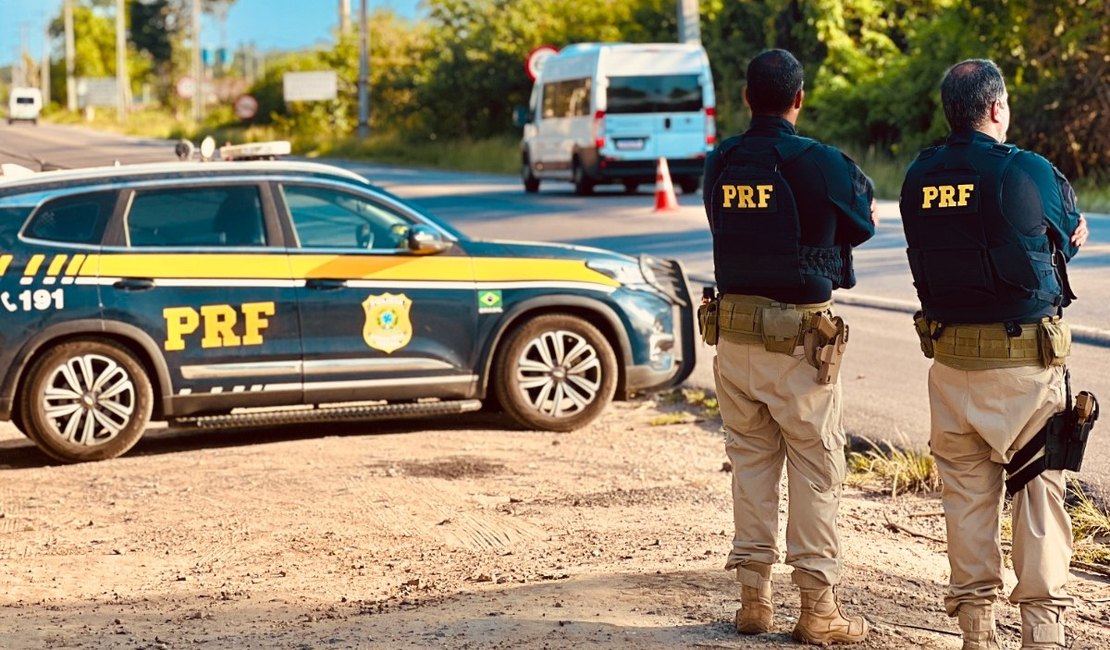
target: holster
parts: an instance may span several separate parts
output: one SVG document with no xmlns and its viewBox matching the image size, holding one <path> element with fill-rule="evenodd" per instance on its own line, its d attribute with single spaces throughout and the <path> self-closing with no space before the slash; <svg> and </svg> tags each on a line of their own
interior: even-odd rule
<svg viewBox="0 0 1110 650">
<path fill-rule="evenodd" d="M 913 319 L 915 330 L 919 338 L 921 349 L 925 357 L 929 359 L 933 359 L 935 354 L 934 345 L 934 333 L 936 330 L 934 326 L 925 316 L 923 311 L 919 310 L 914 314 Z"/>
<path fill-rule="evenodd" d="M 705 298 L 697 310 L 697 315 L 699 331 L 705 343 L 711 346 L 715 346 L 719 338 L 719 297 Z"/>
<path fill-rule="evenodd" d="M 810 314 L 803 337 L 803 348 L 807 362 L 818 370 L 816 378 L 818 383 L 827 384 L 835 383 L 838 378 L 843 357 L 848 339 L 848 327 L 841 317 L 831 317 L 824 312 Z"/>
<path fill-rule="evenodd" d="M 1052 416 L 1042 429 L 1024 446 L 1017 452 L 1006 466 L 1007 475 L 1006 486 L 1007 492 L 1012 495 L 1024 488 L 1026 484 L 1045 470 L 1066 470 L 1077 472 L 1081 469 L 1082 462 L 1089 437 L 1100 411 L 1097 398 L 1089 391 L 1081 391 L 1076 398 L 1074 406 Z M 1045 455 L 1032 462 L 1028 461 L 1043 447 Z M 1069 380 L 1068 397 L 1069 406 L 1071 401 Z"/>
</svg>

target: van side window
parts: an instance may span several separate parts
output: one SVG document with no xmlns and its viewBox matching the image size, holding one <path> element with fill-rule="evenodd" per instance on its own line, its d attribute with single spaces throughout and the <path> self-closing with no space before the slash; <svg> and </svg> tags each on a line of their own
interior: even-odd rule
<svg viewBox="0 0 1110 650">
<path fill-rule="evenodd" d="M 554 118 L 588 116 L 590 111 L 591 78 L 586 78 L 547 83 L 543 85 L 543 117 L 547 119 Z"/>
<path fill-rule="evenodd" d="M 607 92 L 607 113 L 614 114 L 677 112 L 697 112 L 703 108 L 703 94 L 698 75 L 655 75 L 610 77 Z"/>
</svg>

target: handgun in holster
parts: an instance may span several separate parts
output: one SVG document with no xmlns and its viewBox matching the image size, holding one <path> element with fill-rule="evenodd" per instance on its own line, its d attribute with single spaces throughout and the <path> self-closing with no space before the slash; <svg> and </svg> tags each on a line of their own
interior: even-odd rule
<svg viewBox="0 0 1110 650">
<path fill-rule="evenodd" d="M 1089 391 L 1081 391 L 1077 396 L 1073 407 L 1053 416 L 1028 444 L 1017 452 L 1006 466 L 1007 475 L 1006 488 L 1011 495 L 1021 490 L 1031 480 L 1045 470 L 1066 470 L 1077 472 L 1081 469 L 1087 443 L 1092 429 L 1099 416 L 1099 406 L 1097 398 Z M 1043 445 L 1044 456 L 1032 462 L 1028 462 Z M 1069 382 L 1067 402 L 1071 403 Z"/>
<path fill-rule="evenodd" d="M 699 331 L 705 343 L 711 346 L 717 345 L 719 337 L 719 308 L 720 300 L 713 287 L 703 287 L 702 301 L 697 310 L 697 316 Z"/>
<path fill-rule="evenodd" d="M 913 319 L 915 330 L 919 338 L 921 349 L 925 357 L 929 359 L 934 358 L 934 342 L 936 339 L 936 327 L 926 317 L 923 310 L 919 310 L 914 314 Z"/>
<path fill-rule="evenodd" d="M 841 317 L 830 317 L 826 312 L 817 312 L 810 315 L 803 339 L 803 346 L 807 361 L 817 369 L 817 383 L 830 384 L 837 381 L 848 338 L 848 327 Z"/>
</svg>

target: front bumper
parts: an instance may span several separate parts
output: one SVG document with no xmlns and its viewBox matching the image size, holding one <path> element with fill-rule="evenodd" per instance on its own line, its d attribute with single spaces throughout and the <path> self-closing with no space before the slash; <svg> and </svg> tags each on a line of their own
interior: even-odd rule
<svg viewBox="0 0 1110 650">
<path fill-rule="evenodd" d="M 672 305 L 674 328 L 674 338 L 671 350 L 673 362 L 669 368 L 658 369 L 649 364 L 626 366 L 623 399 L 639 392 L 664 390 L 679 385 L 693 372 L 696 361 L 696 350 L 694 318 L 694 305 L 689 282 L 682 265 L 678 260 L 660 260 L 644 256 L 640 263 L 650 266 L 657 280 L 656 288 L 666 295 Z"/>
</svg>

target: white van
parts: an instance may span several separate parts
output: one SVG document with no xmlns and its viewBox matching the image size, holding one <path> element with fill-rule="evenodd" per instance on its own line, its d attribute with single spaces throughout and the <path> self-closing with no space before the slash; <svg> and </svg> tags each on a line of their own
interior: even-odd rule
<svg viewBox="0 0 1110 650">
<path fill-rule="evenodd" d="M 590 194 L 596 184 L 621 183 L 631 193 L 642 183 L 654 182 L 658 158 L 666 157 L 673 180 L 686 194 L 696 192 L 701 182 L 705 156 L 716 144 L 714 85 L 706 53 L 700 45 L 667 43 L 649 44 L 588 43 L 571 45 L 545 60 L 534 86 L 526 116 L 520 116 L 524 132 L 522 146 L 522 176 L 525 192 L 537 192 L 542 179 L 572 181 L 578 194 Z"/>
<path fill-rule="evenodd" d="M 9 97 L 9 108 L 7 120 L 9 125 L 18 120 L 30 121 L 35 125 L 42 109 L 42 97 L 40 89 L 27 87 L 17 87 L 11 89 Z"/>
</svg>

